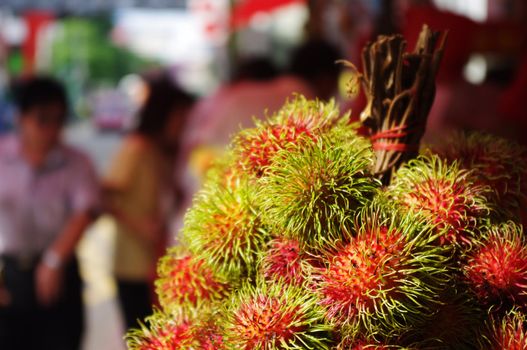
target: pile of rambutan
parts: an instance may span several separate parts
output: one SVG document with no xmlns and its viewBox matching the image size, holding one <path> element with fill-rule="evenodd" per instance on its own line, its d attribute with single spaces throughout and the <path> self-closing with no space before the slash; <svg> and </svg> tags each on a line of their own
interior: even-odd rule
<svg viewBox="0 0 527 350">
<path fill-rule="evenodd" d="M 417 156 L 390 170 L 390 178 L 380 178 L 375 165 L 380 145 L 392 152 L 407 152 L 414 149 L 398 144 L 378 143 L 378 138 L 360 136 L 358 124 L 349 123 L 350 113 L 342 113 L 334 102 L 311 101 L 297 95 L 274 115 L 235 135 L 225 155 L 210 172 L 187 214 L 177 247 L 171 247 L 159 263 L 156 289 L 160 304 L 138 329 L 128 331 L 127 342 L 131 350 L 215 349 L 220 350 L 289 350 L 436 349 L 527 350 L 527 241 L 522 224 L 527 204 L 527 150 L 507 140 L 480 133 L 458 133 L 443 144 L 422 147 Z M 393 128 L 381 132 L 382 138 L 402 137 L 409 132 Z"/>
<path fill-rule="evenodd" d="M 444 145 L 423 148 L 421 155 L 402 166 L 394 175 L 390 185 L 384 187 L 371 171 L 374 156 L 368 139 L 358 135 L 356 125 L 348 123 L 349 115 L 340 114 L 336 105 L 297 97 L 275 115 L 236 135 L 227 154 L 212 171 L 188 212 L 178 247 L 171 247 L 166 256 L 160 260 L 156 285 L 160 306 L 144 323 L 144 328 L 130 331 L 127 338 L 130 349 L 140 350 L 153 349 L 263 349 L 527 349 L 527 242 L 521 223 L 527 164 L 513 159 L 526 159 L 527 151 L 505 140 L 476 133 L 458 134 Z"/>
</svg>

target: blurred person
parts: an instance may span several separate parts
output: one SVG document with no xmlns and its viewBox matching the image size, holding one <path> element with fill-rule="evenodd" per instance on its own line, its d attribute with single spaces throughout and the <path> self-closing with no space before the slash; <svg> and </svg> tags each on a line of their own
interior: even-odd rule
<svg viewBox="0 0 527 350">
<path fill-rule="evenodd" d="M 231 81 L 222 86 L 212 94 L 199 101 L 192 113 L 190 120 L 188 141 L 192 149 L 199 147 L 205 147 L 210 150 L 215 149 L 214 153 L 219 152 L 229 143 L 231 136 L 241 129 L 251 127 L 255 118 L 261 119 L 265 117 L 265 112 L 271 114 L 276 111 L 291 97 L 296 93 L 304 94 L 308 98 L 313 96 L 313 91 L 303 80 L 291 75 L 281 75 L 268 57 L 250 57 L 240 61 Z"/>
<path fill-rule="evenodd" d="M 15 99 L 18 109 L 18 130 L 0 140 L 0 346 L 2 350 L 34 349 L 65 350 L 79 349 L 83 328 L 82 286 L 75 254 L 75 248 L 84 231 L 92 221 L 98 205 L 99 191 L 94 169 L 86 156 L 62 142 L 61 132 L 65 123 L 68 109 L 66 93 L 61 83 L 49 77 L 33 77 L 20 82 L 15 91 Z"/>
<path fill-rule="evenodd" d="M 142 320 L 151 313 L 153 301 L 151 285 L 154 279 L 157 259 L 164 251 L 167 232 L 168 216 L 174 205 L 174 193 L 178 193 L 178 189 L 174 186 L 174 167 L 180 147 L 183 127 L 188 112 L 193 103 L 193 97 L 174 85 L 167 76 L 150 81 L 146 100 L 139 112 L 138 126 L 125 138 L 116 156 L 104 181 L 105 203 L 110 214 L 114 217 L 116 224 L 116 237 L 113 268 L 118 290 L 118 297 L 123 313 L 125 324 L 128 329 L 138 326 L 137 320 Z"/>
<path fill-rule="evenodd" d="M 241 59 L 236 68 L 232 80 L 233 82 L 237 82 L 250 80 L 251 81 L 261 81 L 259 82 L 269 81 L 275 78 L 279 75 L 279 71 L 272 61 L 269 58 L 256 56 L 256 57 Z"/>
<path fill-rule="evenodd" d="M 304 81 L 312 90 L 316 98 L 326 101 L 336 96 L 337 93 L 338 81 L 342 65 L 336 62 L 344 57 L 335 46 L 328 42 L 321 39 L 314 39 L 306 42 L 294 50 L 289 67 L 290 74 Z"/>
</svg>

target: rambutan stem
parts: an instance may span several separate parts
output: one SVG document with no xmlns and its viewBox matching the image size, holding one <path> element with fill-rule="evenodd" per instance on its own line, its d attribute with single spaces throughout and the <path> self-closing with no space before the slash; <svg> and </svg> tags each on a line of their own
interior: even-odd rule
<svg viewBox="0 0 527 350">
<path fill-rule="evenodd" d="M 367 98 L 367 105 L 361 114 L 361 122 L 368 128 L 376 155 L 376 159 L 373 170 L 386 186 L 390 182 L 392 175 L 404 162 L 417 156 L 421 139 L 425 131 L 427 118 L 435 96 L 435 79 L 444 49 L 446 37 L 446 32 L 433 31 L 424 25 L 413 52 L 405 52 L 406 41 L 401 35 L 381 36 L 374 42 L 367 44 L 362 53 L 363 74 L 359 77 Z"/>
</svg>

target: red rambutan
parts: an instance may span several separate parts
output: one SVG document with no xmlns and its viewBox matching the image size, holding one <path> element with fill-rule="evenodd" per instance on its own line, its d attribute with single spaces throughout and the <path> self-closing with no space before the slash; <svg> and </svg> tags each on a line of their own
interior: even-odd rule
<svg viewBox="0 0 527 350">
<path fill-rule="evenodd" d="M 155 311 L 154 314 L 146 318 L 145 324 L 142 324 L 140 329 L 130 330 L 126 336 L 127 345 L 130 350 L 204 350 L 219 350 L 223 349 L 223 342 L 221 334 L 218 327 L 212 320 L 212 315 L 208 312 L 192 313 L 190 317 L 181 312 L 169 313 L 159 311 Z"/>
<path fill-rule="evenodd" d="M 448 272 L 449 257 L 446 248 L 433 245 L 426 226 L 415 216 L 368 209 L 362 212 L 356 222 L 353 235 L 346 241 L 336 243 L 334 248 L 327 252 L 326 266 L 317 273 L 318 287 L 321 300 L 320 304 L 327 308 L 327 317 L 338 326 L 344 325 L 352 338 L 359 333 L 366 337 L 371 337 L 380 341 L 398 336 L 429 320 L 437 308 L 438 296 L 450 279 Z"/>
<path fill-rule="evenodd" d="M 472 243 L 471 239 L 477 231 L 480 224 L 487 216 L 490 211 L 486 196 L 487 188 L 474 183 L 470 172 L 460 169 L 457 163 L 448 164 L 435 155 L 411 160 L 397 172 L 388 191 L 388 195 L 392 195 L 403 207 L 426 218 L 429 223 L 434 225 L 437 232 L 441 234 L 439 240 L 441 244 L 453 244 L 459 246 L 468 246 Z"/>
<path fill-rule="evenodd" d="M 334 103 L 325 104 L 318 101 L 309 101 L 299 95 L 294 101 L 286 103 L 278 112 L 267 121 L 263 122 L 258 121 L 255 128 L 241 131 L 234 140 L 234 150 L 239 156 L 239 164 L 246 173 L 259 177 L 265 172 L 275 154 L 279 151 L 287 148 L 291 145 L 301 144 L 317 139 L 320 134 L 329 130 L 341 120 L 340 112 Z"/>
<path fill-rule="evenodd" d="M 398 232 L 388 232 L 388 227 L 382 227 L 376 232 L 366 232 L 362 237 L 358 237 L 344 247 L 333 257 L 329 267 L 323 275 L 323 304 L 329 306 L 329 318 L 354 318 L 363 309 L 371 309 L 380 291 L 376 290 L 381 281 L 387 284 L 386 289 L 391 289 L 396 279 L 400 277 L 393 273 L 387 274 L 380 268 L 393 269 L 398 263 L 398 259 L 394 258 L 397 253 L 403 249 L 404 241 Z M 334 303 L 339 300 L 344 303 Z"/>
<path fill-rule="evenodd" d="M 141 329 L 130 331 L 127 335 L 127 341 L 128 349 L 133 350 L 162 350 L 191 349 L 196 343 L 193 333 L 192 326 L 192 322 L 183 316 L 170 316 L 160 312 L 156 312 L 146 319 L 146 325 L 142 325 Z"/>
<path fill-rule="evenodd" d="M 468 282 L 480 300 L 486 305 L 513 304 L 524 308 L 527 302 L 527 244 L 524 237 L 522 228 L 511 222 L 490 228 L 486 238 L 476 245 L 476 249 L 470 252 L 464 271 Z"/>
<path fill-rule="evenodd" d="M 302 288 L 281 283 L 268 284 L 260 280 L 256 286 L 246 284 L 233 299 L 231 304 L 225 311 L 224 328 L 224 342 L 226 349 L 242 350 L 309 349 L 329 349 L 331 342 L 329 338 L 331 328 L 324 323 L 324 312 L 317 304 L 317 300 L 314 295 Z"/>
<path fill-rule="evenodd" d="M 504 317 L 500 319 L 494 316 L 490 318 L 488 326 L 489 330 L 489 335 L 482 338 L 480 350 L 523 350 L 527 349 L 527 317 L 521 312 L 515 309 L 513 309 L 507 313 Z"/>
<path fill-rule="evenodd" d="M 204 303 L 205 304 L 219 300 L 226 296 L 229 291 L 229 286 L 221 277 L 214 273 L 212 269 L 206 265 L 204 260 L 195 258 L 188 254 L 181 253 L 178 248 L 171 248 L 167 253 L 160 261 L 158 267 L 158 278 L 155 283 L 156 289 L 160 304 L 164 310 L 195 308 Z"/>
<path fill-rule="evenodd" d="M 477 132 L 457 133 L 445 143 L 432 147 L 431 152 L 437 154 L 449 163 L 458 162 L 461 168 L 473 171 L 469 174 L 476 183 L 493 188 L 486 195 L 495 205 L 496 210 L 510 218 L 519 219 L 519 212 L 527 194 L 527 149 L 509 140 L 491 135 Z"/>
<path fill-rule="evenodd" d="M 281 280 L 288 284 L 300 285 L 304 284 L 306 271 L 305 272 L 306 257 L 300 246 L 300 244 L 297 240 L 285 238 L 275 238 L 268 243 L 268 250 L 264 252 L 260 263 L 261 273 L 266 281 L 276 281 Z"/>
<path fill-rule="evenodd" d="M 222 332 L 216 324 L 212 321 L 206 321 L 199 326 L 194 333 L 198 343 L 200 347 L 196 347 L 196 350 L 219 350 L 224 349 Z"/>
</svg>

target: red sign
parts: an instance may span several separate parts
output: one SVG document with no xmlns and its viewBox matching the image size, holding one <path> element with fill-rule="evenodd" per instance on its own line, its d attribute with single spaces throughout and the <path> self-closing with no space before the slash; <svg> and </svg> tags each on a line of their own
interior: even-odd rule
<svg viewBox="0 0 527 350">
<path fill-rule="evenodd" d="M 37 47 L 38 42 L 37 42 L 40 30 L 44 28 L 54 20 L 54 16 L 50 12 L 42 11 L 29 11 L 24 14 L 24 17 L 27 28 L 27 35 L 22 48 L 24 59 L 24 66 L 23 70 L 25 74 L 31 74 L 34 69 Z"/>
<path fill-rule="evenodd" d="M 232 15 L 231 20 L 231 27 L 234 29 L 238 29 L 246 25 L 252 18 L 255 14 L 262 12 L 270 12 L 278 8 L 283 6 L 297 3 L 304 4 L 306 3 L 306 0 L 244 0 L 235 5 Z"/>
</svg>

